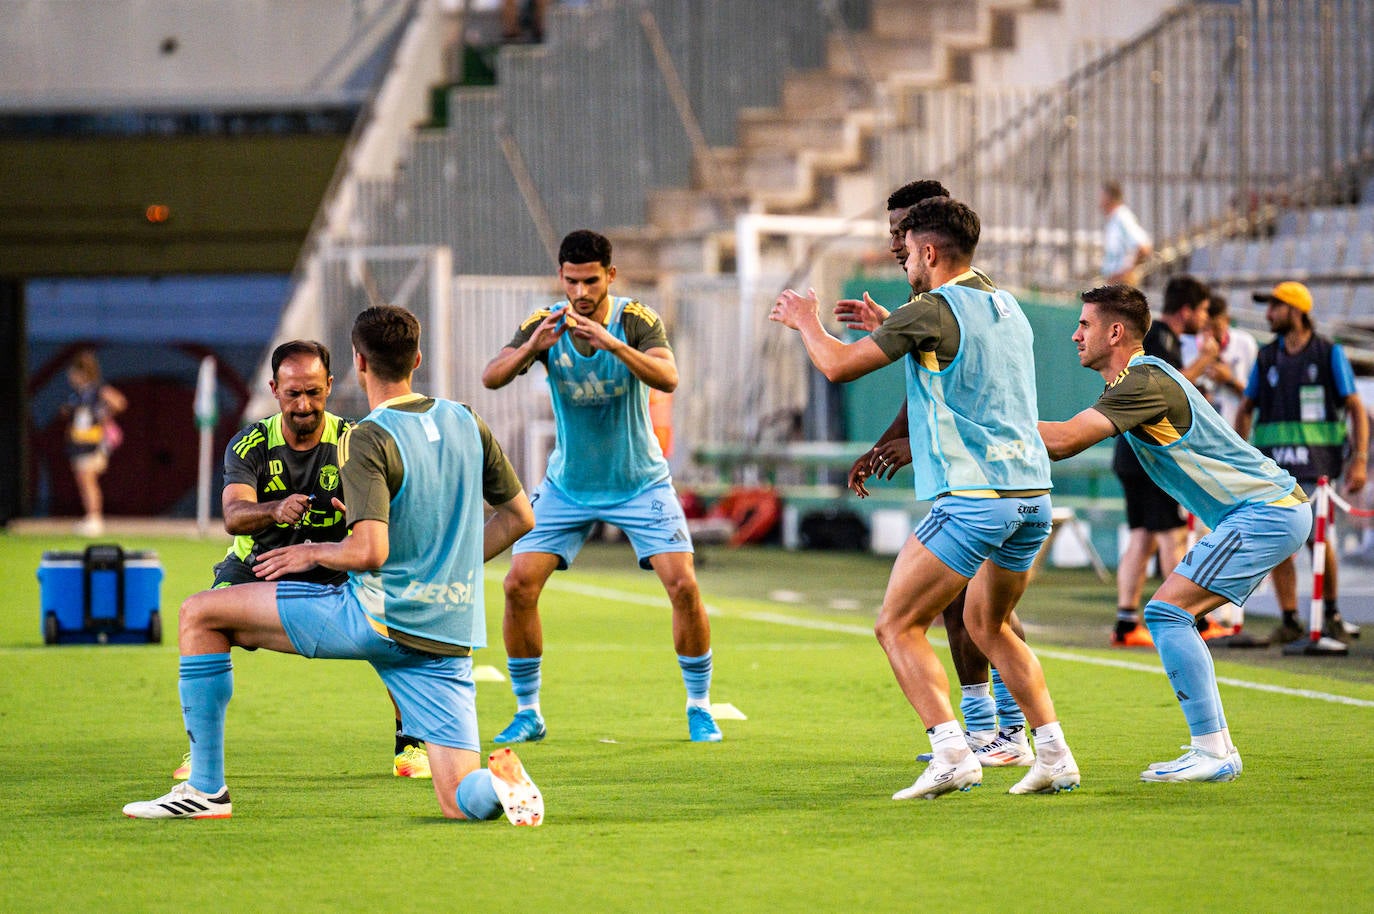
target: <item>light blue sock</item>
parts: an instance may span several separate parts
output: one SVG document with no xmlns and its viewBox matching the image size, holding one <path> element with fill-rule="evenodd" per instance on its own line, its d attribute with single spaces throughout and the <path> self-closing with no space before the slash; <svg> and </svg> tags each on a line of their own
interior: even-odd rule
<svg viewBox="0 0 1374 914">
<path fill-rule="evenodd" d="M 513 691 L 517 700 L 517 711 L 529 708 L 539 711 L 541 682 L 541 656 L 531 658 L 508 658 L 508 671 Z"/>
<path fill-rule="evenodd" d="M 1024 714 L 1009 689 L 995 667 L 991 672 L 991 684 L 996 706 L 996 712 L 1000 729 L 1005 731 L 1018 726 L 1025 728 L 1026 720 Z"/>
<path fill-rule="evenodd" d="M 1210 653 L 1197 630 L 1194 617 L 1177 606 L 1152 599 L 1145 608 L 1144 617 L 1171 685 L 1180 704 L 1192 736 L 1196 737 L 1216 732 L 1226 728 L 1212 660 Z"/>
<path fill-rule="evenodd" d="M 712 653 L 709 649 L 705 654 L 697 657 L 677 655 L 687 693 L 689 707 L 693 706 L 709 708 L 709 692 L 712 676 Z"/>
<path fill-rule="evenodd" d="M 491 773 L 486 769 L 477 769 L 465 777 L 458 786 L 455 798 L 459 808 L 468 820 L 490 820 L 498 818 L 503 814 L 503 807 L 491 782 Z"/>
<path fill-rule="evenodd" d="M 961 686 L 962 695 L 960 705 L 960 713 L 964 721 L 964 729 L 973 732 L 983 732 L 996 730 L 996 707 L 987 682 Z"/>
<path fill-rule="evenodd" d="M 233 692 L 232 666 L 229 653 L 181 656 L 180 665 L 179 692 L 185 726 L 190 742 L 192 775 L 189 781 L 194 788 L 208 793 L 218 792 L 225 785 L 224 768 L 224 733 L 226 709 Z"/>
</svg>

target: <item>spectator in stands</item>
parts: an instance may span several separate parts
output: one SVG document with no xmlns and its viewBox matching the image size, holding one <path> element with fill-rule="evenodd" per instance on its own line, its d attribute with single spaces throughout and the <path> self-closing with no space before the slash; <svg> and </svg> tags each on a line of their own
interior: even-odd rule
<svg viewBox="0 0 1374 914">
<path fill-rule="evenodd" d="M 1258 353 L 1258 344 L 1252 335 L 1231 325 L 1228 301 L 1221 293 L 1211 292 L 1208 323 L 1198 335 L 1182 338 L 1183 363 L 1190 364 L 1197 359 L 1199 338 L 1203 335 L 1211 335 L 1218 347 L 1218 356 L 1198 380 L 1196 385 L 1208 401 L 1228 423 L 1234 426 L 1243 394 Z"/>
<path fill-rule="evenodd" d="M 1356 494 L 1365 486 L 1367 474 L 1369 418 L 1355 385 L 1352 367 L 1340 345 L 1314 332 L 1311 316 L 1313 298 L 1304 284 L 1288 281 L 1253 296 L 1255 301 L 1267 304 L 1266 317 L 1275 340 L 1260 349 L 1241 402 L 1235 427 L 1242 437 L 1249 436 L 1253 424 L 1253 444 L 1296 478 L 1305 492 L 1315 494 L 1319 477 L 1327 477 L 1335 484 L 1343 475 L 1345 492 Z M 1297 584 L 1295 563 L 1291 557 L 1275 568 L 1272 577 L 1283 619 L 1270 641 L 1290 642 L 1303 637 L 1306 629 L 1297 619 Z M 1337 552 L 1333 535 L 1326 542 L 1324 592 L 1324 635 L 1348 642 L 1359 630 L 1343 621 L 1337 607 Z"/>
<path fill-rule="evenodd" d="M 1112 467 L 1123 487 L 1129 536 L 1118 566 L 1118 613 L 1111 644 L 1120 647 L 1154 647 L 1149 631 L 1140 625 L 1139 607 L 1151 555 L 1157 553 L 1160 576 L 1167 578 L 1183 554 L 1186 519 L 1176 500 L 1155 483 L 1142 467 L 1124 436 L 1117 438 Z M 1217 361 L 1218 347 L 1212 335 L 1200 335 L 1195 359 L 1184 365 L 1180 338 L 1186 334 L 1198 334 L 1207 324 L 1210 291 L 1196 278 L 1183 275 L 1173 277 L 1165 287 L 1163 315 L 1151 323 L 1143 341 L 1144 354 L 1162 359 L 1194 384 Z M 1223 634 L 1221 625 L 1212 625 L 1202 633 L 1206 637 Z"/>
<path fill-rule="evenodd" d="M 117 389 L 103 382 L 99 363 L 93 350 L 83 349 L 76 354 L 67 370 L 67 378 L 73 392 L 62 412 L 70 419 L 68 435 L 68 452 L 84 511 L 84 517 L 75 527 L 79 535 L 90 537 L 100 536 L 103 532 L 103 496 L 99 478 L 107 469 L 109 455 L 123 439 L 113 417 L 127 408 L 127 400 Z"/>
<path fill-rule="evenodd" d="M 1150 236 L 1142 227 L 1134 213 L 1124 204 L 1122 188 L 1117 181 L 1108 181 L 1102 185 L 1099 202 L 1101 210 L 1107 220 L 1104 228 L 1102 273 L 1108 283 L 1139 284 L 1141 267 L 1153 250 Z"/>
<path fill-rule="evenodd" d="M 543 39 L 545 13 L 550 0 L 502 0 L 502 18 L 503 38 L 508 43 L 540 43 Z"/>
</svg>

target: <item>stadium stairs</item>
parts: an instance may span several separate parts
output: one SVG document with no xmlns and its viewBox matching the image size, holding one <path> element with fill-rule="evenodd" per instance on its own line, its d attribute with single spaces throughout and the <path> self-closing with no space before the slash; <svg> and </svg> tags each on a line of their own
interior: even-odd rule
<svg viewBox="0 0 1374 914">
<path fill-rule="evenodd" d="M 824 68 L 786 74 L 778 106 L 745 108 L 739 112 L 736 145 L 712 148 L 708 156 L 696 160 L 691 187 L 652 189 L 647 202 L 646 225 L 615 229 L 620 262 L 635 277 L 650 281 L 664 270 L 689 266 L 707 272 L 730 269 L 734 258 L 734 218 L 742 212 L 838 216 L 871 211 L 887 191 L 875 166 L 873 134 L 881 128 L 916 123 L 923 113 L 910 101 L 921 89 L 966 86 L 997 67 L 987 61 L 1018 56 L 1018 36 L 1030 19 L 1043 23 L 1064 19 L 1075 4 L 1056 0 L 937 0 L 920 4 L 897 0 L 873 0 L 865 31 L 832 30 L 827 42 Z"/>
</svg>

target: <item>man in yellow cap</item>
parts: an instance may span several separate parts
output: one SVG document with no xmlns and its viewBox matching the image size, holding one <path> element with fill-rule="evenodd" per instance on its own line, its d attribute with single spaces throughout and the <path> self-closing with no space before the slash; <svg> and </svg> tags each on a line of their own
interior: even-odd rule
<svg viewBox="0 0 1374 914">
<path fill-rule="evenodd" d="M 1343 477 L 1345 492 L 1356 493 L 1365 486 L 1368 449 L 1368 418 L 1356 388 L 1350 362 L 1339 344 L 1314 332 L 1311 316 L 1313 299 L 1306 285 L 1286 280 L 1267 292 L 1254 293 L 1254 301 L 1267 304 L 1266 317 L 1275 340 L 1260 349 L 1236 417 L 1236 430 L 1245 438 L 1251 431 L 1253 417 L 1253 444 L 1296 478 L 1305 492 L 1315 493 L 1318 477 L 1328 477 L 1334 485 Z M 1272 576 L 1283 618 L 1271 641 L 1289 642 L 1302 638 L 1307 628 L 1298 621 L 1296 568 L 1291 556 L 1274 569 Z M 1337 606 L 1337 551 L 1330 536 L 1326 544 L 1324 601 L 1325 635 L 1345 642 L 1358 635 L 1358 629 L 1342 621 Z"/>
</svg>

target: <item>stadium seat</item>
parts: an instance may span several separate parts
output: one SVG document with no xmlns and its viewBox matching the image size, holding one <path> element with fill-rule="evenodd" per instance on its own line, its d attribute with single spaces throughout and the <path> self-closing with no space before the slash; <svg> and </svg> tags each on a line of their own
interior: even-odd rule
<svg viewBox="0 0 1374 914">
<path fill-rule="evenodd" d="M 1294 266 L 1299 269 L 1305 269 L 1308 275 L 1315 277 L 1331 277 L 1339 269 L 1346 247 L 1346 236 L 1328 233 L 1303 236 L 1297 239 L 1297 248 L 1294 255 Z"/>
<path fill-rule="evenodd" d="M 1287 210 L 1280 214 L 1276 222 L 1276 234 L 1280 236 L 1289 236 L 1301 234 L 1307 228 L 1301 212 L 1294 210 Z"/>
<path fill-rule="evenodd" d="M 1309 273 L 1305 263 L 1306 257 L 1301 260 L 1297 257 L 1299 241 L 1307 239 L 1289 238 L 1277 238 L 1267 243 L 1270 253 L 1268 266 L 1263 272 L 1276 276 L 1290 277 L 1298 280 L 1306 279 Z"/>
<path fill-rule="evenodd" d="M 1241 253 L 1244 247 L 1244 242 L 1236 241 L 1224 241 L 1216 245 L 1213 256 L 1212 269 L 1213 273 L 1224 279 L 1234 279 L 1240 271 Z"/>
<path fill-rule="evenodd" d="M 1209 247 L 1203 247 L 1193 251 L 1189 259 L 1189 271 L 1195 274 L 1204 274 L 1212 272 L 1213 250 Z"/>
<path fill-rule="evenodd" d="M 1248 241 L 1243 243 L 1240 260 L 1236 274 L 1237 278 L 1252 283 L 1257 281 L 1268 272 L 1271 255 L 1272 244 L 1267 241 Z"/>
<path fill-rule="evenodd" d="M 1344 320 L 1354 323 L 1368 325 L 1374 322 L 1374 282 L 1366 281 L 1352 285 L 1352 292 L 1348 303 L 1339 316 Z"/>
<path fill-rule="evenodd" d="M 1367 232 L 1348 238 L 1345 249 L 1341 267 L 1336 271 L 1338 275 L 1354 279 L 1367 278 L 1374 269 L 1374 232 Z"/>
</svg>

